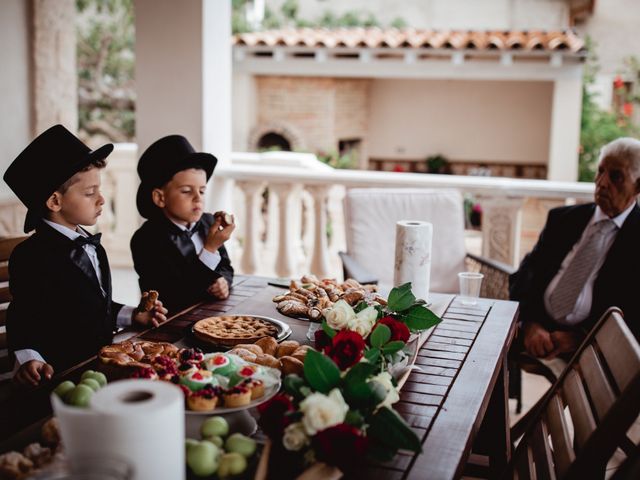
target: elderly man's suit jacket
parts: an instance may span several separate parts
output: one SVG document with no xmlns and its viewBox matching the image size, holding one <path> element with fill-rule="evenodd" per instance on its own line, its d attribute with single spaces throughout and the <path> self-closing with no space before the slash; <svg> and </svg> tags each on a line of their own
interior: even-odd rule
<svg viewBox="0 0 640 480">
<path fill-rule="evenodd" d="M 231 287 L 233 279 L 233 269 L 224 245 L 218 251 L 222 259 L 214 271 L 200 261 L 190 238 L 179 228 L 165 217 L 158 217 L 145 222 L 135 233 L 131 241 L 131 248 L 135 269 L 139 276 L 139 284 L 142 291 L 157 290 L 161 301 L 171 314 L 209 298 L 207 288 L 220 277 L 224 277 Z M 198 224 L 201 231 L 206 233 L 214 221 L 213 215 L 205 213 Z"/>
<path fill-rule="evenodd" d="M 510 278 L 510 293 L 512 299 L 520 301 L 520 319 L 525 322 L 536 321 L 549 330 L 566 329 L 551 318 L 545 311 L 543 296 L 547 287 L 557 273 L 565 257 L 579 240 L 595 210 L 595 203 L 557 208 L 550 211 L 544 228 L 534 249 L 523 260 L 518 271 Z M 636 276 L 640 270 L 640 208 L 635 205 L 617 235 L 596 278 L 593 289 L 593 299 L 589 316 L 578 326 L 586 330 L 591 328 L 608 307 L 615 306 L 622 308 L 627 323 L 636 336 L 640 338 L 640 284 Z"/>
<path fill-rule="evenodd" d="M 112 302 L 110 270 L 105 250 L 99 245 L 97 251 L 102 277 L 102 286 L 106 294 L 102 294 L 95 271 L 85 251 L 74 242 L 43 222 L 37 228 L 35 234 L 16 246 L 9 260 L 10 288 L 13 298 L 7 311 L 7 337 L 10 350 L 34 349 L 59 372 L 96 354 L 101 346 L 111 343 L 118 313 L 123 305 Z"/>
</svg>

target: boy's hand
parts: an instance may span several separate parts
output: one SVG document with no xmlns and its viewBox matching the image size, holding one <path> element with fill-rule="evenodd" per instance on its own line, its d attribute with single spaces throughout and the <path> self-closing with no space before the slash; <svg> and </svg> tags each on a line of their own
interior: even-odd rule
<svg viewBox="0 0 640 480">
<path fill-rule="evenodd" d="M 14 381 L 23 386 L 37 386 L 41 380 L 49 380 L 53 377 L 54 370 L 51 365 L 41 361 L 35 360 L 31 360 L 21 365 L 14 376 Z"/>
<path fill-rule="evenodd" d="M 209 230 L 204 244 L 204 248 L 211 252 L 215 253 L 230 237 L 235 228 L 235 222 L 229 223 L 227 224 L 224 217 L 228 215 L 223 212 L 216 212 L 215 217 L 215 221 Z M 226 224 L 224 228 L 222 224 Z M 231 216 L 232 220 L 233 216 Z"/>
<path fill-rule="evenodd" d="M 220 277 L 206 290 L 210 295 L 218 299 L 225 299 L 229 297 L 229 285 L 224 277 Z"/>
<path fill-rule="evenodd" d="M 153 307 L 150 311 L 142 311 L 134 310 L 132 321 L 135 324 L 145 327 L 158 327 L 159 325 L 167 320 L 166 315 L 168 311 L 163 305 L 160 300 L 156 300 Z"/>
</svg>

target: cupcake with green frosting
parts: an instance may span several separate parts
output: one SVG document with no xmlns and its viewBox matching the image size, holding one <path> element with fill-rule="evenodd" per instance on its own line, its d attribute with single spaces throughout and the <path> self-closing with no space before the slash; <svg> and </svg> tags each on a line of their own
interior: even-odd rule
<svg viewBox="0 0 640 480">
<path fill-rule="evenodd" d="M 228 377 L 234 373 L 238 368 L 234 361 L 228 356 L 223 353 L 213 353 L 215 354 L 206 355 L 202 363 L 207 370 L 213 374 Z"/>
<path fill-rule="evenodd" d="M 187 375 L 182 375 L 180 378 L 180 383 L 184 385 L 192 391 L 196 392 L 210 385 L 216 387 L 214 386 L 218 386 L 218 382 L 216 378 L 212 374 L 212 373 L 206 370 L 197 370 Z"/>
</svg>

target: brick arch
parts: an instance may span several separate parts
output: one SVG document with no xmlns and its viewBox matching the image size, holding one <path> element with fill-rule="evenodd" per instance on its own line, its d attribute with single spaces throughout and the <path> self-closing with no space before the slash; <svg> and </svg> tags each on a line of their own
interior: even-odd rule
<svg viewBox="0 0 640 480">
<path fill-rule="evenodd" d="M 250 151 L 257 151 L 259 142 L 262 137 L 271 133 L 279 135 L 286 139 L 290 146 L 292 151 L 306 150 L 306 145 L 302 135 L 300 133 L 296 128 L 288 124 L 281 122 L 265 122 L 253 128 L 249 136 L 248 147 Z"/>
</svg>

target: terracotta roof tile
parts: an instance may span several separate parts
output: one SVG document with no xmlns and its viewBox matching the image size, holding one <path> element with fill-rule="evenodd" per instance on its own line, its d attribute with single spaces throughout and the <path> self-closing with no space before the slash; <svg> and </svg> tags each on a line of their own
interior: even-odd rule
<svg viewBox="0 0 640 480">
<path fill-rule="evenodd" d="M 443 31 L 410 29 L 348 28 L 335 29 L 301 28 L 264 31 L 239 34 L 233 37 L 233 45 L 274 47 L 275 46 L 322 48 L 425 48 L 462 50 L 466 49 L 485 50 L 525 50 L 562 51 L 572 53 L 582 53 L 585 49 L 584 41 L 571 31 L 486 31 Z"/>
</svg>

